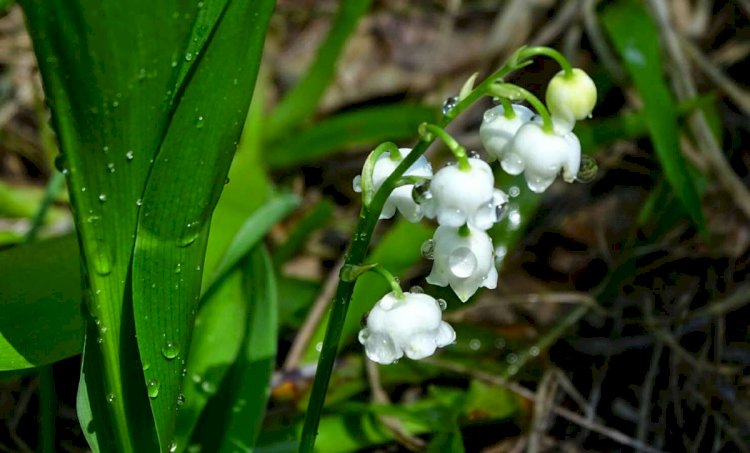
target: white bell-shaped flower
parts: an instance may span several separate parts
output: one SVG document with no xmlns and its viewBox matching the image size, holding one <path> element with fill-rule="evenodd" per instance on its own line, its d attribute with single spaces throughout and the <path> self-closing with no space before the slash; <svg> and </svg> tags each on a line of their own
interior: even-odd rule
<svg viewBox="0 0 750 453">
<path fill-rule="evenodd" d="M 494 176 L 489 165 L 481 159 L 472 157 L 468 159 L 470 169 L 462 170 L 459 165 L 453 165 L 447 166 L 437 171 L 430 184 L 429 197 L 422 205 L 425 215 L 430 218 L 437 218 L 438 223 L 445 226 L 458 227 L 466 223 L 476 228 L 487 230 L 498 220 L 498 208 L 507 201 L 507 196 L 501 191 L 494 188 Z"/>
<path fill-rule="evenodd" d="M 567 130 L 571 130 L 576 121 L 590 116 L 597 101 L 597 92 L 595 84 L 585 71 L 578 68 L 573 68 L 571 76 L 566 76 L 562 70 L 551 79 L 546 92 L 546 102 L 551 114 L 569 126 Z"/>
<path fill-rule="evenodd" d="M 495 159 L 501 159 L 505 153 L 509 144 L 521 126 L 532 119 L 534 115 L 532 111 L 523 105 L 513 104 L 512 108 L 515 114 L 513 118 L 506 117 L 504 107 L 499 105 L 488 110 L 484 113 L 483 120 L 479 131 L 481 140 L 489 156 Z"/>
<path fill-rule="evenodd" d="M 494 249 L 490 237 L 482 230 L 470 227 L 466 230 L 441 225 L 437 229 L 432 240 L 432 252 L 434 261 L 431 273 L 426 279 L 428 283 L 439 286 L 450 286 L 459 298 L 465 302 L 481 287 L 492 289 L 496 288 L 498 276 L 494 260 Z"/>
<path fill-rule="evenodd" d="M 370 360 L 382 364 L 391 364 L 405 355 L 409 358 L 417 360 L 433 355 L 437 348 L 447 346 L 455 341 L 456 335 L 452 327 L 442 319 L 442 308 L 436 299 L 426 294 L 406 292 L 401 300 L 392 291 L 378 301 L 368 315 L 366 327 L 359 332 L 359 342 L 364 345 L 366 354 Z"/>
<path fill-rule="evenodd" d="M 410 222 L 417 222 L 423 218 L 422 208 L 416 203 L 412 197 L 413 184 L 407 184 L 395 188 L 391 193 L 385 203 L 381 212 L 380 219 L 392 218 L 397 210 Z M 372 178 L 374 191 L 378 190 L 399 164 L 401 160 L 412 151 L 408 148 L 399 148 L 399 158 L 394 160 L 389 152 L 385 152 L 378 157 L 373 168 Z M 432 168 L 429 162 L 424 156 L 420 156 L 405 172 L 403 176 L 416 176 L 429 179 L 433 176 Z M 361 176 L 356 176 L 353 183 L 355 192 L 361 192 Z"/>
<path fill-rule="evenodd" d="M 542 125 L 536 122 L 529 122 L 520 128 L 510 145 L 508 151 L 501 161 L 502 168 L 511 175 L 516 175 L 524 172 L 528 187 L 533 191 L 539 193 L 544 192 L 552 183 L 562 170 L 563 179 L 567 182 L 573 182 L 580 169 L 581 153 L 580 142 L 574 133 L 566 131 L 564 125 L 555 124 L 555 131 L 551 132 L 544 131 Z"/>
</svg>

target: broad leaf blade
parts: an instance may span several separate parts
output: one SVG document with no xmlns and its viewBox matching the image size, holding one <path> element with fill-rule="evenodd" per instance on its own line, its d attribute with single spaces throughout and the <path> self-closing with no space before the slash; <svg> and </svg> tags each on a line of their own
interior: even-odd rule
<svg viewBox="0 0 750 453">
<path fill-rule="evenodd" d="M 168 449 L 173 439 L 177 406 L 181 391 L 185 356 L 189 343 L 195 309 L 199 297 L 208 226 L 226 177 L 249 104 L 251 92 L 246 87 L 254 85 L 268 18 L 273 5 L 271 1 L 250 2 L 230 1 L 186 83 L 151 171 L 144 194 L 132 267 L 134 315 L 140 353 L 161 449 Z M 221 102 L 215 102 L 217 93 L 222 94 Z"/>
<path fill-rule="evenodd" d="M 68 236 L 17 247 L 0 253 L 0 337 L 0 370 L 11 370 L 35 367 L 54 362 L 80 353 L 82 349 L 84 325 L 81 310 L 80 268 L 77 257 L 78 247 L 75 237 Z"/>
</svg>

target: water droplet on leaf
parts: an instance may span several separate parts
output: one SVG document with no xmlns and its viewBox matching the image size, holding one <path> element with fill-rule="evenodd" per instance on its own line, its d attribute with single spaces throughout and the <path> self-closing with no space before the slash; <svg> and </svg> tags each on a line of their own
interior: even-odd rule
<svg viewBox="0 0 750 453">
<path fill-rule="evenodd" d="M 458 102 L 458 98 L 454 96 L 450 96 L 452 97 L 449 97 L 445 100 L 443 105 L 442 110 L 443 115 L 448 116 L 450 115 L 452 111 L 455 107 Z"/>
<path fill-rule="evenodd" d="M 179 354 L 180 350 L 176 342 L 168 341 L 161 349 L 163 356 L 169 360 L 176 358 Z"/>
<path fill-rule="evenodd" d="M 154 399 L 158 397 L 159 392 L 160 388 L 160 384 L 158 380 L 156 379 L 151 379 L 147 381 L 147 392 L 150 398 Z"/>
</svg>

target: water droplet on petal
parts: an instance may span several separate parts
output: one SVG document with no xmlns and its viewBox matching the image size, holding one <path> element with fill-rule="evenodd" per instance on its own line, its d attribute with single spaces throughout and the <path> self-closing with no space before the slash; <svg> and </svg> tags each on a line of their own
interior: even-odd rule
<svg viewBox="0 0 750 453">
<path fill-rule="evenodd" d="M 429 189 L 431 188 L 428 181 L 416 184 L 414 184 L 411 195 L 414 202 L 418 204 L 424 203 L 432 198 L 432 194 Z"/>
<path fill-rule="evenodd" d="M 424 293 L 424 289 L 420 286 L 417 285 L 413 286 L 412 286 L 409 291 L 411 293 L 420 294 Z"/>
<path fill-rule="evenodd" d="M 472 275 L 478 266 L 476 255 L 467 247 L 457 247 L 450 255 L 448 259 L 448 263 L 452 274 L 459 278 L 466 278 Z"/>
<path fill-rule="evenodd" d="M 442 311 L 446 310 L 447 307 L 447 303 L 444 299 L 440 298 L 436 300 L 439 306 Z"/>
</svg>

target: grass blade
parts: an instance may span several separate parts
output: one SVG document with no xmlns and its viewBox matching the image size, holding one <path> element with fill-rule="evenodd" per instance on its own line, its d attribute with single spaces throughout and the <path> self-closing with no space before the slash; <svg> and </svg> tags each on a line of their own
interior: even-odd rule
<svg viewBox="0 0 750 453">
<path fill-rule="evenodd" d="M 705 225 L 701 209 L 699 192 L 691 175 L 687 164 L 682 155 L 679 141 L 678 112 L 675 101 L 664 78 L 659 46 L 660 41 L 658 31 L 642 5 L 631 0 L 622 0 L 608 5 L 601 15 L 603 24 L 620 55 L 626 68 L 643 100 L 645 121 L 658 159 L 666 177 L 675 193 L 694 223 L 700 230 L 705 231 Z"/>
</svg>

